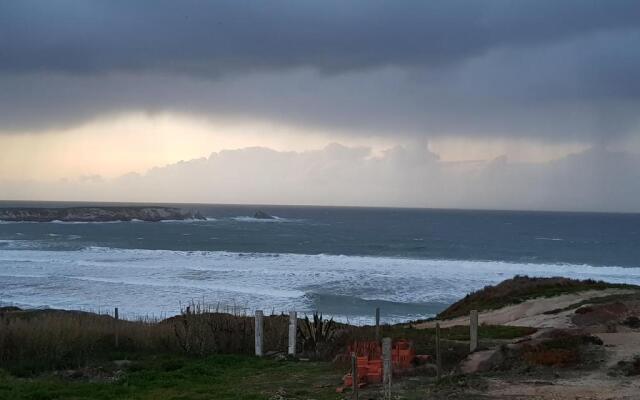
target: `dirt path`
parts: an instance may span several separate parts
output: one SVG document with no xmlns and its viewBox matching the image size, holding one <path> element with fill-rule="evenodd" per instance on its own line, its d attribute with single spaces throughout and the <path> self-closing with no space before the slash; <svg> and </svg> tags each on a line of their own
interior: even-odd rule
<svg viewBox="0 0 640 400">
<path fill-rule="evenodd" d="M 618 332 L 616 333 L 599 333 L 594 335 L 597 336 L 602 340 L 607 350 L 607 366 L 611 367 L 615 365 L 620 361 L 624 360 L 628 360 L 635 355 L 640 355 L 640 332 Z M 637 396 L 640 398 L 640 391 Z"/>
<path fill-rule="evenodd" d="M 490 380 L 487 396 L 494 399 L 561 400 L 636 400 L 640 399 L 640 379 L 614 379 L 598 374 L 593 374 L 576 379 L 559 379 L 553 382 L 541 381 L 528 381 L 511 382 L 503 380 Z"/>
</svg>

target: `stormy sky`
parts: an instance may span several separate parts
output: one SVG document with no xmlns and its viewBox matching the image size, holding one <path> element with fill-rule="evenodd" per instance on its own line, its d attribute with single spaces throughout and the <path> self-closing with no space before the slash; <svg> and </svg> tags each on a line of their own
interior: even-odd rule
<svg viewBox="0 0 640 400">
<path fill-rule="evenodd" d="M 636 1 L 543 0 L 323 1 L 54 1 L 9 0 L 0 2 L 0 198 L 331 204 L 640 211 L 640 161 L 640 4 Z M 134 178 L 149 189 L 135 194 L 123 182 Z M 164 179 L 177 189 L 171 193 L 153 187 Z M 336 149 L 343 149 L 346 159 L 334 160 Z M 209 183 L 217 189 L 198 192 L 196 188 Z M 575 183 L 575 190 L 567 191 L 567 182 Z"/>
</svg>

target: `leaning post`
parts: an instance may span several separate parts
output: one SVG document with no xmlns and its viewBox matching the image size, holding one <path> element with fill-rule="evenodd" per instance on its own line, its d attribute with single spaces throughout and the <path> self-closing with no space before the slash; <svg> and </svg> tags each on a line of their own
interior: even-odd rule
<svg viewBox="0 0 640 400">
<path fill-rule="evenodd" d="M 478 311 L 473 309 L 470 313 L 470 352 L 474 352 L 478 347 Z"/>
<path fill-rule="evenodd" d="M 387 337 L 382 339 L 382 346 L 383 368 L 383 379 L 384 399 L 391 399 L 392 370 L 392 342 L 391 338 Z"/>
<path fill-rule="evenodd" d="M 297 330 L 297 315 L 296 311 L 290 311 L 289 316 L 289 333 L 288 354 L 292 356 L 296 355 Z"/>
<path fill-rule="evenodd" d="M 256 310 L 255 313 L 255 355 L 261 357 L 263 354 L 263 310 Z"/>
</svg>

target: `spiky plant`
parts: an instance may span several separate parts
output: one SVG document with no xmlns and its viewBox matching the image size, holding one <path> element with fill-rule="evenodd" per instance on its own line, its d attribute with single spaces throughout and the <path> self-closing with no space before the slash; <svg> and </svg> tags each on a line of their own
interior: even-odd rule
<svg viewBox="0 0 640 400">
<path fill-rule="evenodd" d="M 328 320 L 323 318 L 323 315 L 317 312 L 313 312 L 313 321 L 306 315 L 299 326 L 298 330 L 303 342 L 303 347 L 305 350 L 313 352 L 314 356 L 319 356 L 327 347 L 327 345 L 335 339 L 337 329 L 332 317 Z"/>
</svg>

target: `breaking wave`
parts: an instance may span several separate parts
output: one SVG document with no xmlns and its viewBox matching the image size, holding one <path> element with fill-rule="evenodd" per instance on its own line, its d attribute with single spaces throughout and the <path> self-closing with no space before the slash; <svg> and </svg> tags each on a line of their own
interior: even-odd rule
<svg viewBox="0 0 640 400">
<path fill-rule="evenodd" d="M 618 283 L 640 284 L 640 267 L 597 266 L 570 264 L 542 264 L 487 261 L 391 258 L 366 256 L 317 255 L 265 253 L 246 253 L 219 251 L 183 251 L 87 247 L 80 250 L 53 251 L 37 248 L 37 241 L 1 240 L 0 245 L 0 294 L 0 302 L 59 308 L 85 308 L 94 309 L 117 306 L 135 313 L 156 315 L 177 313 L 181 303 L 204 298 L 205 302 L 240 305 L 245 308 L 283 311 L 294 309 L 304 312 L 319 310 L 343 320 L 367 322 L 375 306 L 380 306 L 388 322 L 428 317 L 469 292 L 517 275 L 544 276 L 564 276 L 572 278 L 601 280 Z"/>
</svg>

